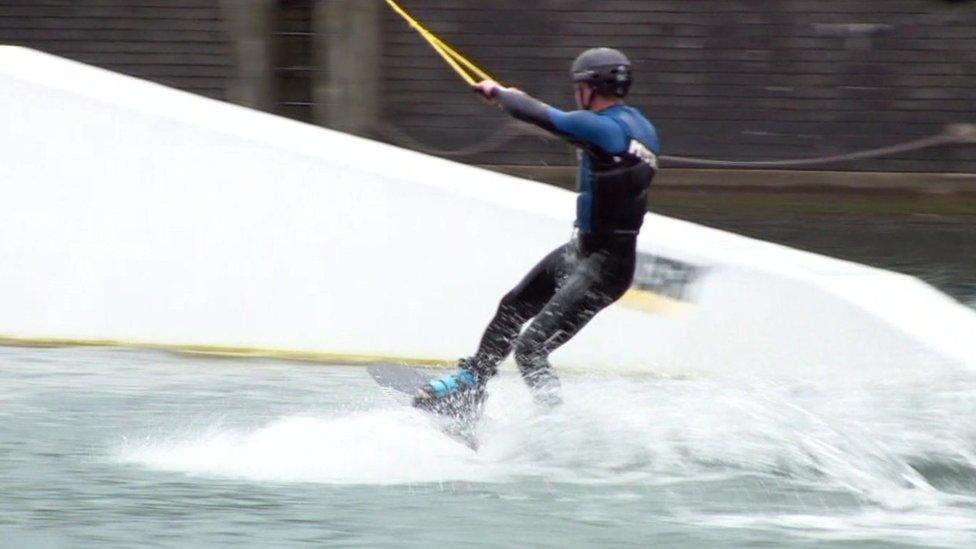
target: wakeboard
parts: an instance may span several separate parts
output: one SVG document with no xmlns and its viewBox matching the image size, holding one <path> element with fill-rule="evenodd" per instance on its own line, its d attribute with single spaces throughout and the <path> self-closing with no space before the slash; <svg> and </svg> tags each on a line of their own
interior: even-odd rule
<svg viewBox="0 0 976 549">
<path fill-rule="evenodd" d="M 440 406 L 427 406 L 419 404 L 416 398 L 419 389 L 428 382 L 438 377 L 443 373 L 433 370 L 390 364 L 376 364 L 367 367 L 367 371 L 374 381 L 403 404 L 410 405 L 427 414 L 438 428 L 447 435 L 477 451 L 478 445 L 476 429 L 483 407 L 483 395 L 477 399 L 466 398 L 445 400 Z"/>
</svg>

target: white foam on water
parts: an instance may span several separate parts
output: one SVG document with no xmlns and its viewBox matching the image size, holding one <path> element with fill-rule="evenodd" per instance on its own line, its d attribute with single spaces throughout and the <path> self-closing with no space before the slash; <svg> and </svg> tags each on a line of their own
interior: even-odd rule
<svg viewBox="0 0 976 549">
<path fill-rule="evenodd" d="M 517 376 L 505 375 L 492 382 L 486 415 L 479 432 L 480 450 L 475 452 L 440 432 L 426 416 L 407 407 L 381 407 L 363 412 L 286 416 L 252 429 L 213 428 L 124 443 L 117 453 L 118 460 L 154 469 L 252 480 L 384 485 L 464 481 L 493 483 L 524 479 L 583 485 L 603 484 L 652 487 L 675 483 L 757 477 L 780 489 L 810 489 L 844 493 L 889 510 L 910 509 L 922 505 L 940 505 L 949 495 L 932 486 L 912 464 L 931 461 L 976 472 L 976 431 L 969 402 L 976 396 L 976 384 L 962 385 L 957 395 L 940 395 L 924 383 L 862 384 L 796 382 L 789 384 L 752 379 L 658 380 L 565 378 L 563 406 L 546 414 L 536 408 Z"/>
<path fill-rule="evenodd" d="M 473 455 L 471 450 L 446 437 L 420 415 L 405 409 L 382 409 L 335 417 L 287 416 L 251 430 L 217 428 L 124 444 L 119 450 L 118 457 L 123 462 L 139 464 L 154 469 L 184 472 L 192 474 L 245 479 L 257 481 L 310 482 L 341 484 L 379 484 L 460 481 L 479 481 L 486 473 L 485 469 L 468 467 Z"/>
<path fill-rule="evenodd" d="M 976 381 L 969 372 L 950 372 L 906 378 L 841 381 L 837 379 L 778 381 L 765 378 L 733 377 L 685 380 L 564 377 L 564 406 L 547 413 L 536 408 L 518 376 L 504 375 L 493 381 L 477 453 L 443 434 L 426 416 L 407 407 L 385 402 L 367 411 L 326 410 L 321 414 L 287 415 L 256 427 L 186 429 L 122 444 L 115 452 L 116 460 L 154 470 L 257 482 L 296 482 L 338 485 L 410 485 L 452 490 L 452 483 L 504 484 L 507 497 L 519 498 L 526 483 L 544 487 L 558 498 L 593 492 L 636 499 L 665 497 L 671 520 L 731 529 L 760 529 L 827 543 L 885 539 L 930 546 L 960 547 L 976 541 L 976 423 L 971 403 L 976 397 Z M 742 513 L 728 512 L 728 497 L 741 498 Z"/>
<path fill-rule="evenodd" d="M 904 458 L 931 448 L 929 440 L 920 440 L 911 448 L 893 448 L 890 440 L 901 440 L 894 431 L 880 435 L 872 430 L 887 421 L 882 417 L 870 417 L 873 399 L 852 389 L 837 394 L 830 388 L 811 386 L 785 386 L 757 381 L 732 387 L 725 381 L 592 381 L 566 384 L 566 404 L 555 413 L 539 415 L 526 397 L 518 395 L 490 408 L 479 457 L 511 465 L 513 473 L 543 475 L 552 480 L 575 483 L 634 483 L 650 485 L 681 480 L 760 475 L 777 484 L 800 483 L 850 493 L 892 508 L 915 504 L 924 499 L 936 500 L 941 496 Z"/>
</svg>

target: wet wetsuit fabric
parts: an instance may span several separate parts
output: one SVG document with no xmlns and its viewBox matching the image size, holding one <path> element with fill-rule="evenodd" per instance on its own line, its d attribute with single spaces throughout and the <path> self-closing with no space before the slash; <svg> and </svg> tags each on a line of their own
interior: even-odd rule
<svg viewBox="0 0 976 549">
<path fill-rule="evenodd" d="M 654 127 L 637 109 L 624 105 L 613 106 L 598 113 L 590 111 L 562 111 L 549 106 L 523 93 L 499 88 L 493 95 L 502 106 L 516 118 L 535 124 L 564 138 L 581 149 L 580 170 L 578 174 L 578 190 L 576 226 L 584 233 L 619 234 L 636 234 L 639 230 L 646 212 L 647 194 L 650 182 L 657 170 L 657 156 L 660 152 L 660 142 Z"/>
<path fill-rule="evenodd" d="M 636 263 L 636 240 L 646 209 L 647 190 L 657 169 L 656 159 L 660 146 L 654 127 L 640 112 L 629 106 L 615 106 L 598 113 L 587 111 L 564 112 L 546 105 L 520 92 L 497 90 L 493 97 L 514 117 L 530 122 L 561 136 L 582 149 L 576 224 L 579 233 L 573 240 L 549 253 L 503 298 L 494 317 L 485 331 L 473 364 L 485 379 L 495 373 L 500 362 L 513 350 L 523 377 L 540 401 L 558 403 L 558 380 L 548 360 L 549 354 L 570 339 L 600 311 L 621 297 L 630 286 Z M 522 332 L 522 326 L 531 319 L 532 323 Z"/>
</svg>

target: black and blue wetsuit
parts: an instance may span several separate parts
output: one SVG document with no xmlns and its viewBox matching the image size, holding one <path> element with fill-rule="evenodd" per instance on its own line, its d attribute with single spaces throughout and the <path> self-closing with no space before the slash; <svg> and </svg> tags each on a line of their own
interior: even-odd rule
<svg viewBox="0 0 976 549">
<path fill-rule="evenodd" d="M 485 379 L 494 374 L 499 363 L 513 350 L 522 375 L 538 399 L 551 403 L 558 400 L 558 381 L 549 364 L 548 355 L 572 337 L 601 310 L 620 298 L 632 283 L 636 262 L 636 238 L 647 210 L 647 193 L 656 171 L 660 144 L 655 128 L 637 109 L 621 104 L 596 112 L 582 110 L 567 112 L 553 108 L 521 92 L 496 88 L 493 96 L 505 110 L 518 119 L 532 123 L 564 138 L 580 149 L 579 194 L 577 202 L 576 234 L 570 242 L 552 251 L 535 266 L 518 285 L 504 296 L 481 341 L 478 352 L 467 364 Z M 532 323 L 522 332 L 523 325 L 531 319 Z"/>
</svg>

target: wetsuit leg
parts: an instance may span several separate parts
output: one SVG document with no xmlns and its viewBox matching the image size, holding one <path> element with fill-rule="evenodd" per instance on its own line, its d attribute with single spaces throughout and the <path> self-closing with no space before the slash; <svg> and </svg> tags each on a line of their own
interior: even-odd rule
<svg viewBox="0 0 976 549">
<path fill-rule="evenodd" d="M 489 377 L 496 373 L 498 365 L 512 350 L 516 339 L 525 323 L 539 313 L 556 292 L 560 282 L 572 270 L 576 263 L 575 246 L 568 244 L 555 249 L 547 255 L 510 291 L 502 299 L 495 315 L 487 327 L 481 340 L 473 365 L 481 375 Z"/>
<path fill-rule="evenodd" d="M 515 357 L 524 380 L 533 391 L 537 401 L 551 405 L 559 403 L 559 381 L 552 369 L 548 359 L 548 355 L 570 339 L 599 312 L 621 297 L 629 287 L 634 273 L 635 255 L 633 248 L 611 250 L 602 250 L 591 253 L 582 258 L 549 302 L 545 304 L 528 327 L 515 341 Z"/>
</svg>

